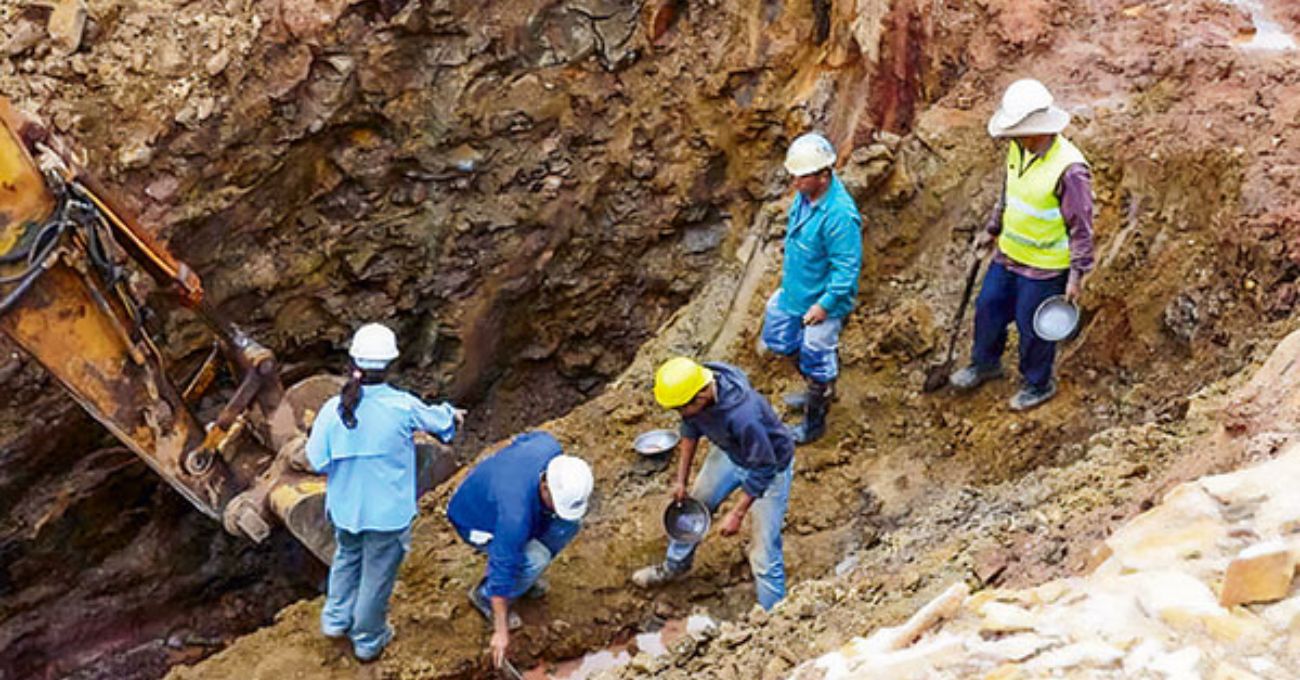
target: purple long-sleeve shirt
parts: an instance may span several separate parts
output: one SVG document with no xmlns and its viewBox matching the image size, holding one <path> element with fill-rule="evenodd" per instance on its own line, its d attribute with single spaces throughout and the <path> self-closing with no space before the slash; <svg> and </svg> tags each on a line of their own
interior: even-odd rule
<svg viewBox="0 0 1300 680">
<path fill-rule="evenodd" d="M 1058 181 L 1055 193 L 1060 203 L 1061 213 L 1066 225 L 1070 249 L 1070 271 L 1076 280 L 1081 280 L 1094 267 L 1093 208 L 1093 197 L 1091 187 L 1091 174 L 1087 165 L 1081 163 L 1068 166 Z M 993 259 L 1013 273 L 1036 280 L 1048 279 L 1061 275 L 1060 271 L 1034 267 L 1013 261 L 997 247 Z M 1005 187 L 986 226 L 987 231 L 996 238 L 1000 234 L 1005 204 Z M 1039 161 L 1036 157 L 1031 163 Z"/>
</svg>

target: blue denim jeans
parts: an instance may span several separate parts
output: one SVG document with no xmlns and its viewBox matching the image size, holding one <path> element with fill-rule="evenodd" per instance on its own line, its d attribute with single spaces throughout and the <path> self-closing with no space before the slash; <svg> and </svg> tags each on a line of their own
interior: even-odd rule
<svg viewBox="0 0 1300 680">
<path fill-rule="evenodd" d="M 779 300 L 782 291 L 778 290 L 768 299 L 760 341 L 773 352 L 787 356 L 798 354 L 799 371 L 814 382 L 826 383 L 835 379 L 838 374 L 837 350 L 839 337 L 844 322 L 844 318 L 829 318 L 816 325 L 804 326 L 801 316 L 791 314 L 780 308 Z"/>
<path fill-rule="evenodd" d="M 783 598 L 786 592 L 782 537 L 781 531 L 788 506 L 794 464 L 792 459 L 789 467 L 777 474 L 763 495 L 755 500 L 748 513 L 752 521 L 753 534 L 749 552 L 749 561 L 756 583 L 757 599 L 762 607 L 769 610 Z M 713 445 L 697 476 L 690 495 L 703 503 L 713 512 L 734 491 L 739 488 L 750 471 L 737 465 L 718 447 Z M 690 568 L 697 545 L 669 540 L 666 561 L 669 567 L 676 571 L 684 571 Z"/>
<path fill-rule="evenodd" d="M 410 548 L 411 528 L 394 531 L 364 531 L 355 533 L 336 528 L 335 535 L 337 546 L 330 570 L 327 598 L 321 614 L 321 629 L 324 634 L 331 637 L 349 635 L 357 658 L 370 659 L 377 657 L 392 637 L 392 631 L 387 622 L 388 605 L 400 564 Z"/>
<path fill-rule="evenodd" d="M 1039 305 L 1048 297 L 1064 293 L 1068 276 L 1064 271 L 1060 276 L 1045 280 L 1035 280 L 1012 273 L 999 263 L 993 262 L 986 273 L 976 303 L 974 341 L 971 363 L 982 368 L 990 368 L 999 365 L 1008 335 L 1007 326 L 1014 320 L 1019 334 L 1019 370 L 1025 383 L 1036 388 L 1046 388 L 1052 377 L 1056 343 L 1040 339 L 1033 331 L 1033 316 Z"/>
<path fill-rule="evenodd" d="M 511 590 L 508 599 L 513 600 L 523 595 L 542 575 L 559 552 L 571 542 L 581 528 L 581 521 L 569 521 L 552 517 L 546 530 L 541 536 L 529 540 L 524 547 L 524 564 L 523 571 Z M 492 539 L 492 534 L 479 531 L 462 532 L 461 528 L 455 527 L 463 540 L 480 552 L 485 552 Z M 486 599 L 486 595 L 481 589 L 483 584 L 480 584 L 480 595 Z"/>
</svg>

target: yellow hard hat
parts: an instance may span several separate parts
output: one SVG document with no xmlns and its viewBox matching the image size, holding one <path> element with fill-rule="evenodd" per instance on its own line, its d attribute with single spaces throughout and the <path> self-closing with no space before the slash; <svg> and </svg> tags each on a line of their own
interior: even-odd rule
<svg viewBox="0 0 1300 680">
<path fill-rule="evenodd" d="M 666 409 L 677 408 L 688 403 L 705 387 L 713 380 L 713 373 L 709 369 L 686 357 L 675 357 L 665 362 L 657 371 L 654 386 L 654 394 L 657 402 Z"/>
</svg>

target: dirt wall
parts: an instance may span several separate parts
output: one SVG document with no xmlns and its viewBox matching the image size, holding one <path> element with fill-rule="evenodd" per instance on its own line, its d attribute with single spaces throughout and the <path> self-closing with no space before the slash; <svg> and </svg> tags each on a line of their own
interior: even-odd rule
<svg viewBox="0 0 1300 680">
<path fill-rule="evenodd" d="M 901 140 L 876 149 L 861 139 L 843 175 L 866 175 L 854 184 L 865 218 L 869 248 L 861 304 L 845 331 L 841 351 L 845 369 L 827 440 L 801 450 L 785 540 L 795 595 L 771 616 L 748 610 L 752 595 L 742 540 L 711 539 L 690 578 L 652 594 L 631 590 L 625 579 L 633 568 L 660 558 L 663 543 L 655 522 L 669 473 L 639 471 L 624 444 L 638 431 L 672 422 L 653 407 L 644 388 L 654 362 L 673 352 L 699 352 L 741 363 L 762 391 L 773 396 L 796 385 L 785 362 L 753 356 L 751 349 L 764 296 L 776 285 L 770 270 L 738 315 L 718 314 L 736 294 L 703 291 L 602 397 L 547 425 L 596 461 L 601 500 L 578 542 L 553 570 L 553 592 L 545 603 L 522 606 L 527 625 L 515 648 L 522 661 L 569 656 L 700 607 L 734 621 L 718 635 L 688 640 L 668 658 L 635 660 L 625 677 L 781 677 L 801 659 L 832 649 L 854 633 L 900 620 L 955 578 L 977 585 L 1031 583 L 1084 568 L 1092 546 L 1172 483 L 1269 453 L 1253 445 L 1203 449 L 1195 443 L 1220 424 L 1199 411 L 1192 394 L 1221 391 L 1294 325 L 1287 251 L 1290 141 L 1297 118 L 1287 105 L 1295 55 L 1242 53 L 1236 41 L 1246 17 L 1231 6 L 1208 3 L 1127 6 L 1108 2 L 1066 8 L 1052 3 L 1006 2 L 964 9 L 934 4 L 916 10 L 931 57 L 915 83 L 935 98 L 910 119 Z M 967 260 L 967 241 L 994 201 L 1001 150 L 983 130 L 1003 86 L 1028 73 L 1048 81 L 1075 118 L 1069 134 L 1091 158 L 1098 204 L 1098 266 L 1084 294 L 1085 327 L 1060 355 L 1061 396 L 1036 412 L 1012 417 L 1004 406 L 1017 384 L 1008 379 L 969 398 L 919 393 L 926 369 L 940 354 Z M 393 616 L 402 634 L 375 674 L 398 678 L 487 677 L 481 654 L 488 636 L 460 596 L 481 567 L 442 525 L 435 500 L 417 535 L 429 547 L 408 564 Z M 317 602 L 286 609 L 283 621 L 177 677 L 268 676 L 315 661 L 323 677 L 350 677 L 357 668 L 312 630 Z M 838 140 L 857 128 L 843 91 L 812 87 L 795 75 L 791 86 L 812 94 Z M 761 208 L 751 228 L 756 239 L 779 240 L 779 203 Z M 729 346 L 712 346 L 719 318 L 740 326 Z M 832 17 L 825 41 L 852 33 Z M 852 16 L 898 16 L 887 11 Z"/>
<path fill-rule="evenodd" d="M 0 7 L 0 91 L 70 141 L 175 252 L 197 270 L 217 308 L 278 353 L 291 378 L 337 367 L 345 337 L 361 321 L 386 320 L 400 331 L 402 384 L 474 406 L 468 450 L 592 397 L 738 245 L 757 205 L 781 195 L 778 159 L 789 138 L 809 127 L 823 126 L 838 140 L 870 138 L 876 128 L 906 130 L 912 113 L 877 113 L 866 106 L 874 72 L 891 72 L 893 96 L 914 102 L 919 81 L 917 55 L 879 60 L 880 23 L 852 19 L 838 3 L 830 16 L 803 3 L 347 1 L 89 1 Z M 233 627 L 267 621 L 269 610 L 310 590 L 314 582 L 283 567 L 277 549 L 253 549 L 186 515 L 184 509 L 70 404 L 37 368 L 18 357 L 9 363 L 41 383 L 13 405 L 0 495 L 10 504 L 0 570 L 15 596 L 5 601 L 0 670 L 19 677 L 64 675 L 115 653 L 125 661 L 103 673 L 151 676 L 161 664 L 207 653 Z M 183 372 L 208 351 L 200 326 L 157 295 L 156 337 Z M 240 592 L 261 605 L 212 615 L 197 610 Z M 166 554 L 208 555 L 159 573 Z M 865 16 L 885 16 L 885 3 L 861 2 Z M 900 2 L 901 22 L 928 11 Z M 74 611 L 90 624 L 67 627 Z"/>
</svg>

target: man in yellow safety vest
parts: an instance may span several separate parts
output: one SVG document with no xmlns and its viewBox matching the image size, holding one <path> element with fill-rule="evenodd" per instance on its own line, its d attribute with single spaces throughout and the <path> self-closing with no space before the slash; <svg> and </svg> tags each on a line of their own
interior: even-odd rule
<svg viewBox="0 0 1300 680">
<path fill-rule="evenodd" d="M 1073 302 L 1081 294 L 1084 276 L 1093 268 L 1093 204 L 1089 166 L 1083 154 L 1061 134 L 1070 121 L 1069 113 L 1056 106 L 1049 90 L 1037 80 L 1025 79 L 1009 85 L 1000 107 L 987 125 L 991 137 L 1009 140 L 1004 191 L 986 228 L 977 235 L 974 245 L 978 257 L 985 257 L 995 241 L 994 258 L 984 279 L 976 305 L 974 343 L 970 365 L 951 376 L 951 384 L 961 391 L 972 390 L 982 383 L 1002 376 L 1001 359 L 1010 322 L 1015 321 L 1019 335 L 1019 367 L 1024 386 L 1011 400 L 1010 407 L 1017 411 L 1033 408 L 1054 397 L 1057 388 L 1053 375 L 1055 343 L 1038 338 L 1033 329 L 1033 315 L 1044 299 L 1062 293 Z"/>
</svg>

